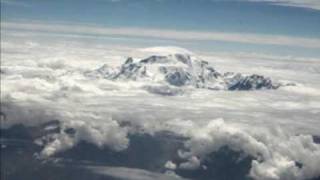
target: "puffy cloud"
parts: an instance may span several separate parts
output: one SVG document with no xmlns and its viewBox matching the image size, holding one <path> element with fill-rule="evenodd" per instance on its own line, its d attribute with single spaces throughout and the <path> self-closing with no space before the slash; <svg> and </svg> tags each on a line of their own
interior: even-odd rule
<svg viewBox="0 0 320 180">
<path fill-rule="evenodd" d="M 176 168 L 176 164 L 171 161 L 167 161 L 169 162 L 166 162 L 165 167 L 166 168 L 171 170 L 175 170 Z"/>
<path fill-rule="evenodd" d="M 221 148 L 226 146 L 235 151 L 239 151 L 256 159 L 252 161 L 252 166 L 249 175 L 255 179 L 268 180 L 266 179 L 282 180 L 309 179 L 320 176 L 320 172 L 317 170 L 320 165 L 320 145 L 315 143 L 310 135 L 297 135 L 287 134 L 279 130 L 273 132 L 267 131 L 261 132 L 247 131 L 233 125 L 227 124 L 222 120 L 213 120 L 213 121 L 199 129 L 195 128 L 191 133 L 191 138 L 185 145 L 188 151 L 184 152 L 180 152 L 180 157 L 186 159 L 186 162 L 180 163 L 179 168 L 183 169 L 187 168 L 194 169 L 200 166 L 202 161 L 204 161 L 212 152 L 216 152 Z M 200 160 L 196 158 L 200 156 Z"/>
<path fill-rule="evenodd" d="M 200 160 L 195 156 L 191 156 L 188 160 L 187 162 L 184 162 L 179 165 L 180 170 L 181 169 L 194 170 L 199 168 L 200 166 Z"/>
<path fill-rule="evenodd" d="M 117 122 L 113 120 L 106 120 L 98 122 L 71 121 L 65 124 L 60 134 L 55 134 L 50 137 L 52 139 L 51 142 L 47 143 L 43 149 L 41 153 L 41 157 L 48 157 L 54 155 L 54 154 L 71 148 L 81 141 L 85 141 L 93 144 L 100 148 L 107 147 L 115 151 L 120 151 L 125 149 L 128 147 L 129 141 L 127 137 L 127 129 L 121 128 Z M 70 134 L 65 131 L 71 128 L 75 133 Z"/>
</svg>

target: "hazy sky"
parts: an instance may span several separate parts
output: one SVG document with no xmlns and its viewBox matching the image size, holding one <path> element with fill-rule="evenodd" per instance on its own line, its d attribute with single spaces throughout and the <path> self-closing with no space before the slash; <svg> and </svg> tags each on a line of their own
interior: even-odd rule
<svg viewBox="0 0 320 180">
<path fill-rule="evenodd" d="M 151 45 L 150 38 L 159 39 L 173 40 L 188 48 L 199 48 L 211 51 L 238 52 L 272 54 L 294 56 L 320 57 L 320 1 L 316 0 L 193 0 L 93 0 L 89 1 L 81 0 L 76 1 L 68 0 L 57 0 L 53 1 L 45 0 L 1 0 L 1 17 L 2 29 L 27 30 L 38 30 L 47 31 L 56 30 L 55 25 L 64 25 L 63 33 L 99 36 L 135 38 L 140 38 L 139 44 L 144 39 L 146 44 Z M 76 23 L 78 28 L 73 28 Z M 97 32 L 97 26 L 101 29 Z M 87 27 L 92 28 L 88 32 Z"/>
</svg>

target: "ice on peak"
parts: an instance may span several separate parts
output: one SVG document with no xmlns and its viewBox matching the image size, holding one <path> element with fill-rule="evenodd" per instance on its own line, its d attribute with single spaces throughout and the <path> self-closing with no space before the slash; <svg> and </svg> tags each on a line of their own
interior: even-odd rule
<svg viewBox="0 0 320 180">
<path fill-rule="evenodd" d="M 178 88 L 188 87 L 199 88 L 214 90 L 247 90 L 270 89 L 275 89 L 282 85 L 272 82 L 272 80 L 263 76 L 254 74 L 252 75 L 243 75 L 239 73 L 225 73 L 223 74 L 217 71 L 206 61 L 200 59 L 193 55 L 187 54 L 176 53 L 176 50 L 174 54 L 160 55 L 152 55 L 143 59 L 135 61 L 129 57 L 122 65 L 117 68 L 110 68 L 106 65 L 90 73 L 93 74 L 101 74 L 94 77 L 103 77 L 110 80 L 124 80 L 143 81 L 145 85 L 144 88 L 152 92 L 156 92 L 159 94 L 178 94 L 182 92 Z M 164 48 L 154 48 L 157 50 L 161 50 Z M 150 87 L 151 85 L 157 85 L 151 88 Z"/>
<path fill-rule="evenodd" d="M 194 55 L 194 53 L 186 49 L 180 47 L 172 46 L 157 46 L 159 47 L 154 47 L 139 49 L 139 51 L 143 52 L 149 55 L 164 56 L 166 56 L 172 54 L 179 54 L 190 55 Z"/>
</svg>

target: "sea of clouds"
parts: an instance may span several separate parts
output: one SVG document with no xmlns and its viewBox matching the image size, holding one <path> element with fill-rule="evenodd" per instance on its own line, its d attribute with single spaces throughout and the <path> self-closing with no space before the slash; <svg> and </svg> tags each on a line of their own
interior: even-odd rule
<svg viewBox="0 0 320 180">
<path fill-rule="evenodd" d="M 268 76 L 275 80 L 294 82 L 296 86 L 282 87 L 276 90 L 246 91 L 213 91 L 202 89 L 192 89 L 181 95 L 173 96 L 163 96 L 150 93 L 144 89 L 144 82 L 124 81 L 112 81 L 102 78 L 92 78 L 85 76 L 85 72 L 96 69 L 105 64 L 116 66 L 123 63 L 129 56 L 137 59 L 146 57 L 150 55 L 177 52 L 192 53 L 188 51 L 173 47 L 149 48 L 113 44 L 108 42 L 76 37 L 37 36 L 17 32 L 9 33 L 1 38 L 1 128 L 8 128 L 15 124 L 23 124 L 27 126 L 33 126 L 52 120 L 62 121 L 62 129 L 74 128 L 77 132 L 71 136 L 65 131 L 51 136 L 49 141 L 44 144 L 40 156 L 46 158 L 73 147 L 81 141 L 89 142 L 99 147 L 107 147 L 117 152 L 125 150 L 130 144 L 129 135 L 143 132 L 151 135 L 161 131 L 167 131 L 186 138 L 185 147 L 177 152 L 183 162 L 168 161 L 164 166 L 172 173 L 178 169 L 192 169 L 203 168 L 201 164 L 210 154 L 226 146 L 235 151 L 239 151 L 254 158 L 251 164 L 249 176 L 255 179 L 308 179 L 320 176 L 320 145 L 313 142 L 313 136 L 320 136 L 320 59 L 266 56 L 258 58 L 254 56 L 237 57 L 206 52 L 195 52 L 196 56 L 207 61 L 220 72 L 232 71 L 251 74 L 255 73 Z M 302 164 L 301 168 L 297 163 Z"/>
</svg>

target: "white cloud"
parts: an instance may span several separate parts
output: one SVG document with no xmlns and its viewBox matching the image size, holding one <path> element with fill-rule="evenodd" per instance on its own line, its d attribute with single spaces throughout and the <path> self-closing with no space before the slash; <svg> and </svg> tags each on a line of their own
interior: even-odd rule
<svg viewBox="0 0 320 180">
<path fill-rule="evenodd" d="M 292 37 L 291 36 L 277 35 L 252 34 L 248 33 L 236 33 L 214 32 L 183 31 L 160 29 L 127 28 L 121 28 L 99 27 L 95 26 L 75 25 L 58 24 L 38 23 L 12 22 L 1 22 L 1 27 L 4 29 L 8 29 L 36 31 L 42 31 L 56 33 L 64 33 L 87 34 L 95 35 L 116 36 L 142 37 L 145 38 L 157 38 L 164 39 L 179 40 L 214 41 L 236 42 L 239 43 L 260 44 L 265 45 L 276 45 L 291 46 L 309 48 L 320 48 L 320 39 L 314 38 Z"/>
<path fill-rule="evenodd" d="M 188 180 L 183 178 L 182 178 L 172 173 L 170 174 L 162 174 L 148 171 L 140 169 L 121 167 L 117 167 L 99 166 L 92 166 L 88 167 L 83 167 L 86 169 L 98 174 L 105 175 L 109 178 L 109 177 L 117 179 L 136 180 Z"/>
<path fill-rule="evenodd" d="M 248 59 L 249 55 L 242 59 L 237 57 L 208 55 L 203 58 L 223 72 L 228 68 L 233 71 L 255 72 L 282 79 L 294 80 L 302 84 L 297 90 L 288 89 L 272 91 L 246 92 L 216 92 L 201 90 L 176 97 L 165 97 L 152 95 L 138 88 L 136 84 L 128 82 L 113 82 L 103 79 L 89 79 L 83 76 L 84 71 L 91 70 L 106 64 L 118 64 L 123 62 L 129 54 L 143 58 L 146 53 L 164 50 L 163 48 L 148 48 L 145 53 L 139 46 L 136 52 L 133 48 L 115 46 L 87 41 L 63 39 L 50 38 L 38 39 L 33 36 L 20 36 L 1 38 L 1 109 L 6 115 L 6 119 L 1 121 L 1 126 L 23 123 L 29 126 L 54 119 L 60 119 L 66 127 L 74 127 L 77 131 L 77 135 L 71 137 L 63 133 L 54 137 L 52 142 L 46 145 L 43 151 L 43 156 L 49 156 L 55 153 L 72 147 L 82 140 L 90 142 L 99 147 L 107 146 L 116 151 L 122 150 L 128 147 L 127 129 L 120 126 L 121 122 L 128 122 L 134 130 L 152 133 L 158 131 L 166 130 L 193 138 L 189 143 L 191 154 L 185 154 L 186 161 L 184 165 L 176 164 L 176 167 L 193 168 L 199 167 L 202 157 L 224 145 L 228 145 L 235 150 L 241 150 L 255 157 L 261 157 L 265 161 L 256 161 L 252 163 L 251 175 L 257 179 L 290 177 L 303 179 L 317 175 L 319 164 L 319 147 L 312 142 L 311 135 L 319 135 L 319 93 L 315 93 L 320 89 L 319 79 L 320 65 L 317 58 L 310 60 L 306 59 L 292 58 L 252 56 Z M 281 126 L 283 133 L 267 131 L 275 126 Z M 292 165 L 294 161 L 304 163 L 304 168 L 298 169 Z M 212 121 L 208 125 L 208 121 L 222 116 L 226 121 Z M 174 164 L 168 163 L 167 168 L 174 168 Z M 303 88 L 311 86 L 313 90 Z"/>
<path fill-rule="evenodd" d="M 167 161 L 165 165 L 165 168 L 172 170 L 175 170 L 176 168 L 176 164 L 171 161 Z"/>
<path fill-rule="evenodd" d="M 125 128 L 121 128 L 117 122 L 113 120 L 107 120 L 101 121 L 90 122 L 80 121 L 71 121 L 63 123 L 63 129 L 60 134 L 55 134 L 51 137 L 52 141 L 45 145 L 41 153 L 42 157 L 48 157 L 53 155 L 58 152 L 64 151 L 71 148 L 81 141 L 85 141 L 93 144 L 100 148 L 107 147 L 115 151 L 120 151 L 125 149 L 128 147 L 129 141 L 127 137 L 127 131 Z M 71 128 L 75 129 L 75 133 L 72 137 L 64 132 L 64 129 Z"/>
<path fill-rule="evenodd" d="M 13 0 L 1 0 L 1 4 L 3 4 L 11 6 L 16 6 L 27 7 L 31 7 L 31 5 L 25 2 Z"/>
<path fill-rule="evenodd" d="M 249 0 L 247 1 L 258 2 L 265 2 L 276 5 L 287 6 L 298 7 L 312 9 L 316 10 L 320 10 L 320 1 L 318 0 Z"/>
<path fill-rule="evenodd" d="M 201 164 L 200 160 L 195 156 L 191 156 L 188 160 L 187 162 L 184 162 L 179 165 L 180 170 L 181 169 L 190 170 L 195 170 L 199 168 Z"/>
<path fill-rule="evenodd" d="M 188 168 L 193 169 L 197 168 L 201 165 L 201 161 L 204 161 L 211 153 L 216 152 L 222 147 L 226 146 L 233 150 L 242 152 L 255 158 L 257 160 L 253 160 L 250 172 L 250 176 L 255 179 L 264 180 L 298 180 L 309 179 L 320 176 L 318 169 L 320 166 L 320 145 L 314 143 L 311 136 L 307 135 L 301 135 L 297 136 L 285 133 L 280 130 L 271 132 L 265 131 L 246 131 L 236 126 L 230 124 L 226 124 L 223 120 L 213 120 L 201 128 L 194 128 L 191 132 L 191 138 L 186 144 L 186 148 L 189 149 L 182 158 L 187 159 L 186 162 L 182 162 L 178 167 L 182 169 Z M 300 163 L 304 166 L 302 168 L 296 167 L 296 162 Z M 196 158 L 200 156 L 200 160 Z"/>
</svg>

